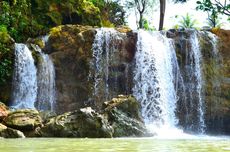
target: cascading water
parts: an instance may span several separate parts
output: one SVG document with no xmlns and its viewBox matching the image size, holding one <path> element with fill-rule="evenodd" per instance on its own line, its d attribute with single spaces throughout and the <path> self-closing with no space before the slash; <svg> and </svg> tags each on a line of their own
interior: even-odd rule
<svg viewBox="0 0 230 152">
<path fill-rule="evenodd" d="M 204 133 L 205 129 L 204 115 L 204 100 L 202 94 L 202 88 L 203 82 L 201 65 L 202 63 L 202 57 L 200 49 L 199 43 L 196 32 L 195 32 L 191 35 L 190 40 L 192 48 L 191 49 L 192 53 L 189 54 L 192 55 L 193 55 L 193 62 L 190 63 L 192 68 L 193 68 L 192 71 L 194 71 L 194 78 L 196 83 L 194 83 L 193 87 L 192 85 L 190 89 L 195 89 L 198 98 L 197 107 L 197 113 L 198 119 L 197 132 L 202 133 Z M 190 58 L 191 60 L 191 55 Z M 191 76 L 190 78 L 192 78 Z M 192 81 L 194 81 L 193 79 Z"/>
<path fill-rule="evenodd" d="M 54 111 L 55 93 L 55 73 L 54 66 L 52 61 L 47 54 L 44 54 L 38 46 L 31 44 L 31 47 L 37 52 L 36 55 L 40 58 L 37 62 L 37 69 L 33 58 L 32 53 L 29 49 L 25 44 L 15 44 L 15 62 L 13 82 L 12 103 L 12 107 L 17 108 L 15 109 L 28 108 L 42 110 L 49 110 Z"/>
<path fill-rule="evenodd" d="M 184 121 L 182 125 L 186 131 L 191 132 L 199 133 L 203 134 L 205 130 L 204 113 L 204 103 L 203 88 L 204 82 L 202 70 L 202 57 L 198 39 L 197 34 L 199 34 L 195 31 L 190 31 L 190 36 L 186 39 L 181 39 L 185 41 L 186 46 L 183 50 L 182 48 L 183 53 L 181 53 L 183 60 L 183 62 L 181 62 L 180 69 L 182 74 L 183 80 L 184 81 L 180 84 L 183 84 L 184 88 L 182 92 L 179 92 L 179 96 L 180 104 L 182 105 L 177 105 L 182 108 L 181 109 L 186 109 L 184 110 L 180 114 L 179 113 L 180 121 Z"/>
<path fill-rule="evenodd" d="M 174 86 L 174 80 L 173 67 L 176 64 L 175 51 L 171 42 L 171 41 L 158 32 L 154 32 L 138 31 L 138 35 L 137 50 L 135 57 L 135 72 L 134 80 L 135 85 L 133 89 L 133 93 L 137 100 L 141 102 L 142 108 L 142 114 L 145 120 L 146 124 L 152 126 L 151 130 L 154 132 L 159 133 L 159 130 L 163 128 L 168 129 L 175 129 L 178 120 L 175 115 L 176 103 L 177 101 L 176 90 Z"/>
<path fill-rule="evenodd" d="M 13 84 L 12 103 L 12 107 L 17 108 L 30 108 L 34 109 L 34 102 L 36 101 L 37 93 L 37 79 L 36 74 L 37 76 L 37 70 L 35 66 L 33 57 L 31 52 L 25 44 L 15 44 L 15 62 L 14 71 Z"/>
<path fill-rule="evenodd" d="M 97 29 L 97 34 L 96 34 L 92 48 L 93 52 L 93 59 L 91 62 L 91 68 L 94 72 L 90 74 L 91 80 L 92 78 L 94 82 L 93 95 L 94 100 L 104 101 L 108 100 L 117 95 L 121 93 L 118 92 L 125 92 L 121 89 L 123 89 L 120 84 L 123 83 L 118 80 L 119 74 L 123 74 L 120 70 L 124 69 L 118 66 L 121 65 L 120 61 L 119 46 L 117 46 L 119 42 L 123 41 L 122 36 L 123 38 L 124 34 L 120 33 L 113 29 L 107 28 L 99 28 L 101 29 Z"/>
<path fill-rule="evenodd" d="M 38 90 L 36 108 L 39 110 L 49 110 L 54 111 L 55 95 L 55 72 L 54 65 L 52 61 L 49 56 L 49 55 L 43 53 L 39 47 L 35 45 L 34 49 L 40 53 L 40 59 L 38 63 L 38 75 L 37 73 L 38 81 Z"/>
<path fill-rule="evenodd" d="M 223 111 L 220 108 L 223 103 L 220 97 L 222 93 L 223 95 L 221 83 L 223 75 L 221 71 L 221 68 L 223 64 L 223 59 L 218 49 L 218 41 L 219 43 L 218 37 L 211 33 L 210 32 L 202 31 L 203 32 L 199 32 L 199 38 L 201 38 L 201 42 L 208 42 L 206 47 L 202 47 L 206 49 L 204 50 L 201 46 L 202 58 L 202 75 L 203 73 L 202 79 L 204 79 L 203 87 L 205 98 L 205 115 L 206 113 L 205 122 L 209 125 L 205 126 L 205 130 L 211 131 L 213 133 L 220 133 L 222 132 L 221 128 L 224 128 L 224 122 L 222 117 L 219 117 Z"/>
</svg>

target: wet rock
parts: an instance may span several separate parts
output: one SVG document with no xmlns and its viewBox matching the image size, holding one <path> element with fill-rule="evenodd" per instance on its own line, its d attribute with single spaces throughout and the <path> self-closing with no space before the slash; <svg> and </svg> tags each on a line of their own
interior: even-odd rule
<svg viewBox="0 0 230 152">
<path fill-rule="evenodd" d="M 25 138 L 24 134 L 21 132 L 21 131 L 9 128 L 6 126 L 0 123 L 0 137 L 7 138 Z"/>
<path fill-rule="evenodd" d="M 92 46 L 93 45 L 95 36 L 97 32 L 96 28 L 90 26 L 72 25 L 63 25 L 51 29 L 49 39 L 46 45 L 43 49 L 44 52 L 49 54 L 52 59 L 54 63 L 56 75 L 56 92 L 57 96 L 56 107 L 57 113 L 61 114 L 65 112 L 70 111 L 88 106 L 92 107 L 95 109 L 99 109 L 105 100 L 104 94 L 100 94 L 96 97 L 92 96 L 93 92 L 92 86 L 95 84 L 93 78 L 89 80 L 89 75 L 94 73 L 94 71 L 91 67 L 91 63 L 93 59 L 93 55 Z M 133 32 L 127 27 L 123 27 L 115 29 L 118 31 L 115 36 L 114 34 L 109 46 L 112 48 L 108 49 L 115 54 L 110 58 L 109 73 L 108 78 L 110 99 L 114 96 L 123 93 L 131 93 L 132 87 L 132 62 L 135 55 L 137 36 L 137 34 Z M 112 69 L 123 66 L 123 71 Z M 105 90 L 105 85 L 101 85 L 100 90 Z M 92 99 L 91 101 L 88 99 Z"/>
<path fill-rule="evenodd" d="M 6 116 L 7 118 L 8 112 L 9 114 L 8 107 L 6 105 L 0 102 L 0 120 L 3 120 Z"/>
<path fill-rule="evenodd" d="M 202 56 L 202 66 L 201 64 L 203 78 L 205 83 L 202 86 L 202 97 L 205 102 L 205 116 L 206 132 L 210 133 L 219 134 L 230 134 L 230 123 L 229 119 L 230 111 L 230 71 L 230 52 L 230 31 L 215 28 L 211 30 L 196 31 L 198 36 L 199 44 L 199 48 L 201 52 Z M 194 30 L 189 30 L 171 30 L 167 32 L 167 37 L 171 38 L 174 40 L 177 58 L 180 68 L 181 74 L 184 75 L 186 69 L 190 66 L 186 65 L 188 56 L 191 49 L 191 43 L 189 38 Z M 179 99 L 177 102 L 177 108 L 176 112 L 179 119 L 179 125 L 186 129 L 186 128 L 191 129 L 197 119 L 192 115 L 196 112 L 193 111 L 188 115 L 186 111 L 191 109 L 186 109 L 187 106 L 186 103 L 189 103 L 189 97 L 197 98 L 194 93 L 191 96 L 183 97 L 183 89 L 179 87 L 183 86 L 179 84 L 178 92 L 177 90 Z M 184 83 L 188 86 L 185 86 L 186 90 L 190 88 L 189 84 L 185 82 L 191 78 L 191 74 L 190 73 L 183 79 Z M 212 33 L 216 34 L 219 37 L 215 37 Z M 194 104 L 196 100 L 193 100 L 192 104 Z M 195 82 L 195 79 L 192 81 Z"/>
<path fill-rule="evenodd" d="M 17 110 L 9 113 L 7 117 L 4 120 L 4 124 L 9 127 L 20 130 L 21 131 L 26 131 L 24 132 L 30 131 L 34 131 L 37 127 L 41 127 L 42 125 L 42 121 L 40 115 L 39 117 L 39 112 L 35 110 L 25 109 L 21 109 L 23 110 Z"/>
<path fill-rule="evenodd" d="M 40 129 L 40 136 L 45 137 L 78 137 L 85 138 L 83 137 L 98 138 L 111 138 L 113 133 L 113 129 L 112 128 L 108 123 L 106 119 L 101 115 L 97 113 L 92 109 L 90 107 L 86 108 L 83 108 L 79 110 L 72 112 L 65 113 L 56 117 L 49 119 L 43 128 Z"/>
<path fill-rule="evenodd" d="M 90 94 L 91 88 L 90 88 L 92 84 L 88 81 L 89 70 L 90 62 L 92 54 L 91 48 L 94 40 L 95 33 L 96 33 L 95 29 L 89 26 L 71 25 L 64 25 L 66 26 L 61 26 L 51 29 L 50 36 L 47 44 L 44 49 L 45 52 L 50 54 L 50 56 L 53 60 L 55 68 L 56 78 L 56 89 L 57 87 L 56 94 L 57 94 L 56 109 L 59 114 L 62 113 L 85 107 L 85 101 L 87 101 Z"/>
<path fill-rule="evenodd" d="M 132 96 L 128 96 L 120 95 L 116 98 L 113 98 L 110 102 L 105 102 L 103 106 L 104 108 L 104 112 L 107 117 L 109 122 L 112 126 L 114 128 L 114 132 L 113 136 L 115 137 L 119 137 L 138 136 L 136 137 L 144 136 L 148 136 L 147 130 L 143 122 L 140 111 L 140 105 L 136 99 Z"/>
</svg>

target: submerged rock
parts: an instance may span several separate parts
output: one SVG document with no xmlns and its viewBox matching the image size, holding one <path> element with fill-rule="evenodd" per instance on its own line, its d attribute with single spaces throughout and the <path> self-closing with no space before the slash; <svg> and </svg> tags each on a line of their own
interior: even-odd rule
<svg viewBox="0 0 230 152">
<path fill-rule="evenodd" d="M 44 127 L 43 126 L 39 132 L 40 132 L 40 136 L 45 137 L 78 137 L 85 138 L 83 137 L 98 138 L 111 138 L 113 133 L 113 129 L 112 128 L 108 123 L 106 119 L 101 115 L 95 112 L 91 107 L 86 107 L 88 108 L 83 108 L 79 110 L 77 110 L 73 112 L 68 112 L 48 120 Z"/>
<path fill-rule="evenodd" d="M 136 99 L 132 96 L 128 96 L 120 95 L 116 98 L 114 98 L 110 101 L 109 102 L 105 102 L 103 106 L 104 108 L 104 113 L 108 118 L 108 120 L 114 129 L 114 133 L 113 135 L 114 137 L 143 136 L 148 136 L 147 130 L 143 122 L 140 111 L 140 105 Z"/>
<path fill-rule="evenodd" d="M 23 131 L 32 131 L 36 129 L 37 128 L 42 126 L 42 120 L 40 116 L 39 117 L 39 112 L 36 110 L 24 109 L 20 109 L 22 110 L 17 110 L 9 113 L 7 117 L 4 120 L 4 124 L 9 127 Z"/>
<path fill-rule="evenodd" d="M 9 128 L 6 126 L 0 123 L 0 137 L 7 138 L 25 138 L 24 134 L 21 132 L 21 131 Z"/>
</svg>

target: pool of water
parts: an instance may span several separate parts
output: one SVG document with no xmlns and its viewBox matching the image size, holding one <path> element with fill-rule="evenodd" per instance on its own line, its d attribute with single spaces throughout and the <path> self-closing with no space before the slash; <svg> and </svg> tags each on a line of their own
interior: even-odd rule
<svg viewBox="0 0 230 152">
<path fill-rule="evenodd" d="M 151 138 L 125 138 L 103 139 L 91 139 L 61 138 L 37 138 L 15 139 L 0 139 L 0 152 L 153 152 L 157 151 L 162 152 L 204 152 L 202 151 L 209 152 L 230 152 L 230 137 L 196 137 L 198 138 L 180 139 L 173 139 Z"/>
</svg>

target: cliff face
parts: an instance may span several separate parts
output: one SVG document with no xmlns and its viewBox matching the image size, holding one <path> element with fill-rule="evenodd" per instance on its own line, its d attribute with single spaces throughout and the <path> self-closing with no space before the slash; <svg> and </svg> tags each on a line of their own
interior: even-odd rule
<svg viewBox="0 0 230 152">
<path fill-rule="evenodd" d="M 95 31 L 91 27 L 87 28 L 86 27 L 70 26 L 60 26 L 52 29 L 50 39 L 49 37 L 49 42 L 45 49 L 44 49 L 46 53 L 49 53 L 54 63 L 56 75 L 56 98 L 57 96 L 56 106 L 57 112 L 61 113 L 85 106 L 85 101 L 87 101 L 90 93 L 91 88 L 90 84 L 92 84 L 88 81 L 89 69 L 89 65 L 92 54 L 91 47 L 94 39 Z"/>
<path fill-rule="evenodd" d="M 48 43 L 44 49 L 45 52 L 50 54 L 54 62 L 56 74 L 56 96 L 57 94 L 56 108 L 58 113 L 74 110 L 81 107 L 90 106 L 96 108 L 100 108 L 102 102 L 109 100 L 119 94 L 131 94 L 131 71 L 126 76 L 124 71 L 129 71 L 131 67 L 131 61 L 133 60 L 135 49 L 135 44 L 136 38 L 134 34 L 130 33 L 128 29 L 116 29 L 121 31 L 118 36 L 116 36 L 108 42 L 104 42 L 102 45 L 102 50 L 108 49 L 112 52 L 117 52 L 106 58 L 105 52 L 102 52 L 102 62 L 104 63 L 108 60 L 107 70 L 108 70 L 107 75 L 102 71 L 97 75 L 102 79 L 106 79 L 106 77 L 109 84 L 108 89 L 109 98 L 105 98 L 105 85 L 101 80 L 98 85 L 99 94 L 95 95 L 94 92 L 95 92 L 94 79 L 90 76 L 95 75 L 95 62 L 92 62 L 94 53 L 92 48 L 97 32 L 95 28 L 75 25 L 65 25 L 67 26 L 62 26 L 51 29 L 51 34 Z"/>
<path fill-rule="evenodd" d="M 201 95 L 199 98 L 197 93 L 192 92 L 191 96 L 183 97 L 183 89 L 179 85 L 179 89 L 178 96 L 180 97 L 177 103 L 177 115 L 179 118 L 179 125 L 186 126 L 185 128 L 191 127 L 197 118 L 193 117 L 192 113 L 196 113 L 198 111 L 191 111 L 189 110 L 191 106 L 197 105 L 197 101 L 201 97 L 204 101 L 204 117 L 206 126 L 206 130 L 211 133 L 229 133 L 229 125 L 230 103 L 230 84 L 229 78 L 230 66 L 229 62 L 230 56 L 229 57 L 230 46 L 229 42 L 230 38 L 230 31 L 223 30 L 213 31 L 217 36 L 205 31 L 201 31 L 197 32 L 198 38 L 199 47 L 196 49 L 200 49 L 201 53 L 201 62 L 202 85 Z M 184 78 L 185 84 L 191 88 L 189 80 L 197 85 L 196 80 L 191 73 L 185 73 L 191 65 L 194 65 L 194 61 L 190 62 L 195 57 L 190 58 L 192 53 L 191 51 L 192 47 L 192 43 L 191 36 L 192 31 L 176 31 L 172 30 L 167 32 L 167 36 L 174 40 L 176 49 L 177 57 L 181 72 Z M 186 89 L 185 92 L 191 93 L 191 90 Z"/>
<path fill-rule="evenodd" d="M 208 106 L 211 110 L 211 108 L 215 111 L 211 111 L 210 114 L 214 114 L 216 116 L 209 120 L 213 123 L 212 131 L 213 130 L 218 130 L 218 124 L 223 126 L 223 132 L 228 133 L 229 135 L 230 131 L 230 42 L 230 30 L 213 30 L 212 32 L 218 36 L 219 47 L 220 61 L 218 74 L 220 83 L 220 90 L 221 90 L 217 99 L 216 98 L 216 102 L 214 101 L 215 99 L 212 99 L 212 100 Z"/>
<path fill-rule="evenodd" d="M 57 113 L 62 113 L 75 110 L 83 107 L 90 106 L 99 110 L 104 101 L 110 100 L 120 94 L 132 94 L 134 66 L 134 58 L 136 50 L 137 37 L 137 33 L 125 28 L 109 30 L 109 35 L 101 33 L 103 35 L 97 35 L 100 31 L 96 28 L 87 26 L 71 25 L 66 25 L 51 29 L 49 40 L 43 48 L 43 51 L 51 57 L 54 63 L 56 75 L 56 108 Z M 230 42 L 230 31 L 219 30 L 214 32 L 218 36 L 217 38 L 209 32 L 197 32 L 199 45 L 202 57 L 201 70 L 203 83 L 202 98 L 205 102 L 204 113 L 206 128 L 208 131 L 216 133 L 230 133 L 230 60 Z M 186 69 L 191 61 L 188 61 L 188 55 L 191 54 L 191 46 L 192 48 L 191 37 L 192 31 L 179 31 L 171 30 L 166 33 L 167 37 L 172 38 L 175 43 L 178 63 L 182 74 L 187 82 L 192 81 L 196 83 L 189 73 L 186 74 Z M 178 89 L 177 116 L 179 119 L 179 125 L 188 128 L 196 123 L 196 118 L 188 113 L 195 113 L 198 111 L 189 111 L 188 100 L 196 106 L 198 97 L 197 93 L 191 94 L 191 97 L 183 97 L 183 88 L 179 85 Z M 102 36 L 105 40 L 100 45 L 94 46 L 95 38 L 101 38 L 97 36 Z M 1 101 L 3 99 L 1 90 L 5 90 L 4 86 L 0 86 Z M 94 52 L 94 47 L 100 48 L 102 52 Z M 96 60 L 99 54 L 101 60 Z"/>
</svg>

